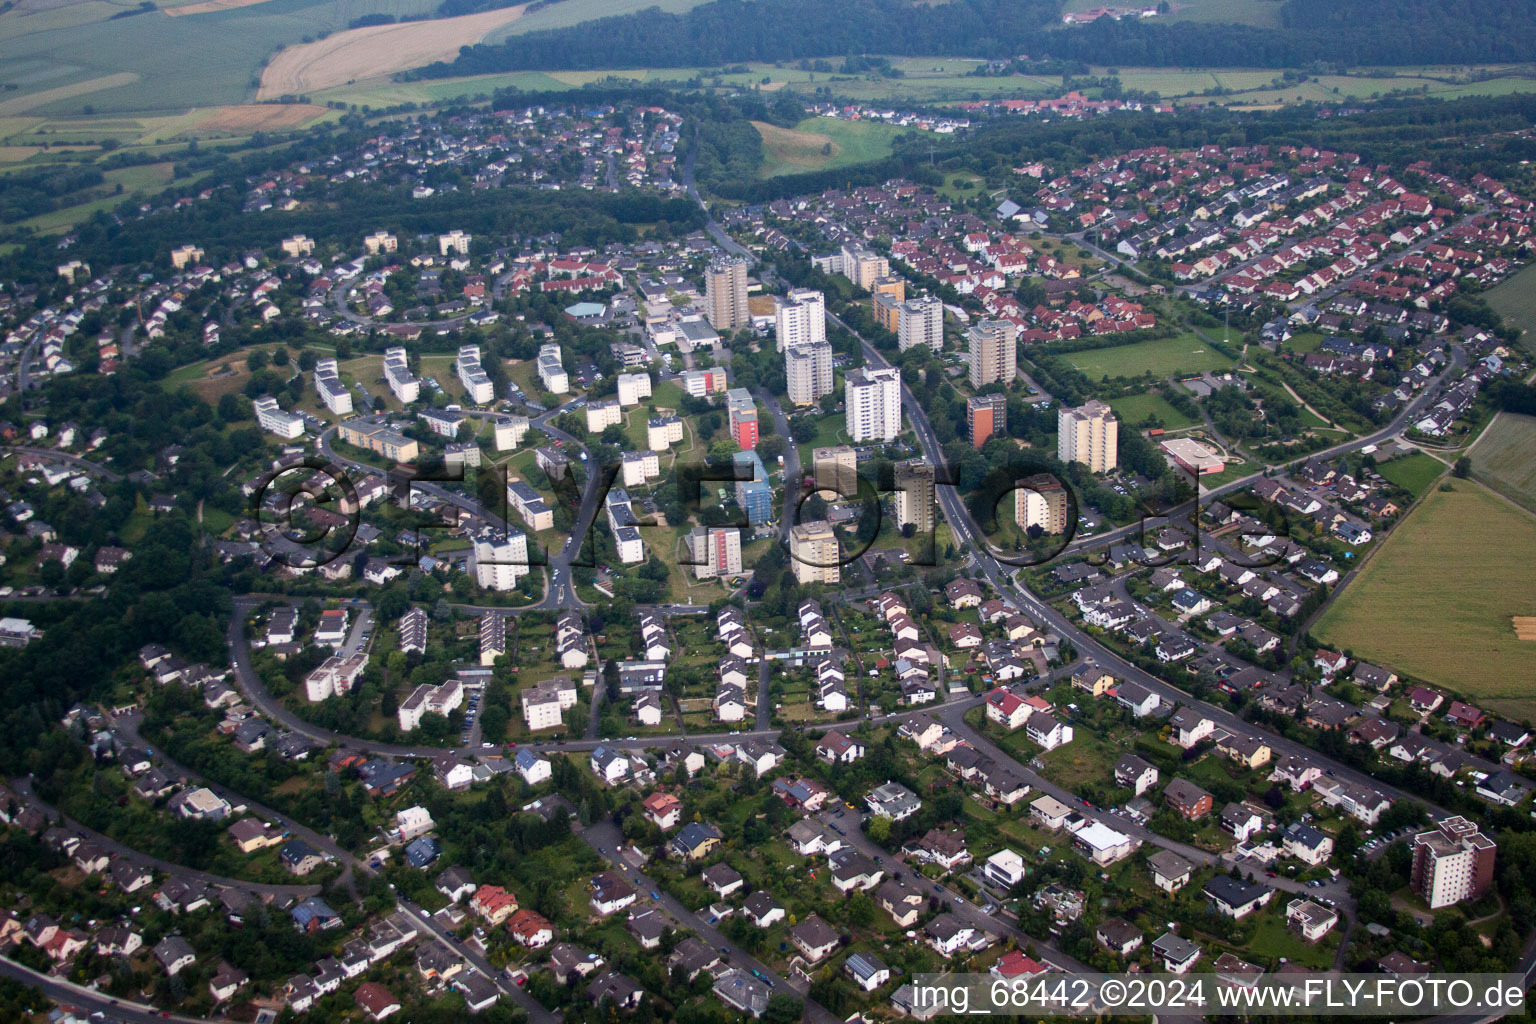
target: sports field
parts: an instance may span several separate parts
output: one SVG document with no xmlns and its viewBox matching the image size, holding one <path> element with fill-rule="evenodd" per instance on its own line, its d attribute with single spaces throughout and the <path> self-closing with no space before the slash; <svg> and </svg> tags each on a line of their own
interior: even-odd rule
<svg viewBox="0 0 1536 1024">
<path fill-rule="evenodd" d="M 1413 677 L 1450 686 L 1518 720 L 1536 713 L 1536 645 L 1516 639 L 1510 617 L 1536 615 L 1536 577 L 1528 569 L 1536 560 L 1536 519 L 1473 482 L 1456 480 L 1451 491 L 1434 490 L 1393 533 L 1311 631 L 1323 642 Z"/>
<path fill-rule="evenodd" d="M 1504 412 L 1500 413 L 1471 449 L 1474 476 L 1492 489 L 1531 510 L 1536 512 L 1536 418 Z"/>
<path fill-rule="evenodd" d="M 1192 373 L 1230 369 L 1233 361 L 1210 347 L 1208 343 L 1191 331 L 1171 337 L 1069 354 L 1066 358 L 1094 381 L 1104 377 L 1137 377 L 1149 372 L 1158 380 L 1180 373 Z"/>
</svg>

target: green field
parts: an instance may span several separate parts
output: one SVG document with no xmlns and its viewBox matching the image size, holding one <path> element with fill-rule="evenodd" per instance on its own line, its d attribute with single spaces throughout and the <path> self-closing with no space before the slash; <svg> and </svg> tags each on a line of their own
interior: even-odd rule
<svg viewBox="0 0 1536 1024">
<path fill-rule="evenodd" d="M 1121 421 L 1133 427 L 1140 425 L 1150 415 L 1155 415 L 1166 429 L 1178 429 L 1195 425 L 1200 421 L 1182 414 L 1158 394 L 1150 392 L 1142 394 L 1110 399 L 1108 404 L 1112 407 Z"/>
<path fill-rule="evenodd" d="M 782 174 L 818 170 L 868 162 L 890 155 L 892 141 L 909 130 L 881 122 L 853 121 L 824 117 L 811 117 L 801 122 L 793 129 L 785 129 L 763 122 L 753 122 L 763 139 L 764 161 L 759 173 L 764 178 Z"/>
<path fill-rule="evenodd" d="M 1446 464 L 1422 451 L 1378 466 L 1377 471 L 1389 481 L 1411 492 L 1416 498 L 1423 494 L 1447 469 Z"/>
<path fill-rule="evenodd" d="M 1233 361 L 1210 347 L 1208 343 L 1191 331 L 1172 337 L 1068 354 L 1065 358 L 1094 381 L 1104 377 L 1135 377 L 1150 372 L 1154 378 L 1163 379 L 1177 374 L 1230 369 Z"/>
<path fill-rule="evenodd" d="M 1510 616 L 1536 614 L 1536 578 L 1528 569 L 1536 560 L 1536 519 L 1476 484 L 1456 480 L 1453 491 L 1433 491 L 1393 533 L 1312 630 L 1322 642 L 1414 677 L 1451 686 L 1517 719 L 1536 713 L 1536 649 L 1515 637 Z"/>
<path fill-rule="evenodd" d="M 14 87 L 4 93 L 8 113 L 58 114 L 117 113 L 129 111 L 180 112 L 192 107 L 242 103 L 254 94 L 254 82 L 268 56 L 281 47 L 346 28 L 350 21 L 369 13 L 404 15 L 427 13 L 436 7 L 436 0 L 269 0 L 246 7 L 173 18 L 161 11 L 110 20 L 109 16 L 134 4 L 86 3 L 76 17 L 92 13 L 96 20 L 68 23 L 55 12 L 35 15 L 13 10 L 0 15 L 0 86 Z M 46 102 L 32 110 L 25 100 L 28 95 L 47 93 Z M 74 95 L 61 94 L 70 89 L 83 90 Z"/>
<path fill-rule="evenodd" d="M 1529 509 L 1536 511 L 1536 418 L 1504 412 L 1500 414 L 1471 449 L 1474 476 L 1491 488 Z"/>
<path fill-rule="evenodd" d="M 1484 298 L 1492 308 L 1502 316 L 1508 324 L 1521 332 L 1521 343 L 1528 352 L 1536 353 L 1536 336 L 1531 332 L 1536 326 L 1536 264 L 1532 264 L 1483 294 Z"/>
</svg>

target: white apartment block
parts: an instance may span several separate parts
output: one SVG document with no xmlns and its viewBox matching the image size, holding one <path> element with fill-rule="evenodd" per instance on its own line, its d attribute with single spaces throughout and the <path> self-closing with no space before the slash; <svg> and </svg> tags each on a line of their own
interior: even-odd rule
<svg viewBox="0 0 1536 1024">
<path fill-rule="evenodd" d="M 407 352 L 403 347 L 398 346 L 385 349 L 383 369 L 386 381 L 391 391 L 402 404 L 409 404 L 418 400 L 420 392 L 420 382 L 414 377 L 409 368 Z"/>
<path fill-rule="evenodd" d="M 334 358 L 317 360 L 314 369 L 316 390 L 322 402 L 328 410 L 337 415 L 350 415 L 353 411 L 352 395 L 349 389 L 339 377 L 338 361 Z"/>
<path fill-rule="evenodd" d="M 624 416 L 619 401 L 614 399 L 589 401 L 585 409 L 587 429 L 590 433 L 601 433 L 607 426 L 618 426 L 623 424 Z"/>
<path fill-rule="evenodd" d="M 622 473 L 624 487 L 642 486 L 647 482 L 656 478 L 660 475 L 658 454 L 653 450 L 622 452 Z"/>
<path fill-rule="evenodd" d="M 333 654 L 308 674 L 305 683 L 306 699 L 311 702 L 320 702 L 334 695 L 343 695 L 351 691 L 368 662 L 369 658 L 367 651 L 361 651 L 346 660 Z"/>
<path fill-rule="evenodd" d="M 855 443 L 871 441 L 888 442 L 894 440 L 902 431 L 901 382 L 899 370 L 895 368 L 872 369 L 862 368 L 851 371 L 845 378 L 845 411 L 846 431 Z"/>
<path fill-rule="evenodd" d="M 775 327 L 777 347 L 782 350 L 791 345 L 820 342 L 826 341 L 825 318 L 825 298 L 821 291 L 809 289 L 795 289 L 783 297 L 775 297 Z"/>
<path fill-rule="evenodd" d="M 438 237 L 440 255 L 445 256 L 453 253 L 463 256 L 469 255 L 472 236 L 459 230 L 454 230 Z"/>
<path fill-rule="evenodd" d="M 740 574 L 742 570 L 741 539 L 740 529 L 728 527 L 698 527 L 691 532 L 688 539 L 694 564 L 695 575 L 697 579 L 726 578 Z"/>
<path fill-rule="evenodd" d="M 537 371 L 544 389 L 552 394 L 563 394 L 569 391 L 569 377 L 563 367 L 560 346 L 554 342 L 541 346 L 537 358 Z"/>
<path fill-rule="evenodd" d="M 315 241 L 302 234 L 281 240 L 281 248 L 285 255 L 292 257 L 306 256 L 312 254 L 315 247 Z"/>
<path fill-rule="evenodd" d="M 296 439 L 304 433 L 304 419 L 296 414 L 283 411 L 279 407 L 276 399 L 269 396 L 265 396 L 253 402 L 258 424 L 262 429 L 288 440 Z"/>
<path fill-rule="evenodd" d="M 832 392 L 835 382 L 832 350 L 830 344 L 825 341 L 792 344 L 784 348 L 787 394 L 790 402 L 796 405 L 810 405 Z"/>
<path fill-rule="evenodd" d="M 459 348 L 456 364 L 458 377 L 465 390 L 468 400 L 478 405 L 487 404 L 494 400 L 494 388 L 489 376 L 485 373 L 481 359 L 481 351 L 479 345 L 466 345 Z"/>
<path fill-rule="evenodd" d="M 511 450 L 521 445 L 530 425 L 528 418 L 524 416 L 500 416 L 494 422 L 494 445 L 497 451 Z"/>
<path fill-rule="evenodd" d="M 625 407 L 639 404 L 642 399 L 652 397 L 652 382 L 648 372 L 620 374 L 616 377 L 618 404 Z"/>
<path fill-rule="evenodd" d="M 649 448 L 656 450 L 669 448 L 672 444 L 681 443 L 684 436 L 683 422 L 681 418 L 673 416 L 651 418 L 647 423 L 647 444 Z"/>
<path fill-rule="evenodd" d="M 905 351 L 915 345 L 926 345 L 934 352 L 941 351 L 943 344 L 943 303 L 939 298 L 932 296 L 922 296 L 907 300 L 897 307 L 898 327 L 897 333 L 900 351 Z"/>
<path fill-rule="evenodd" d="M 398 241 L 395 235 L 381 230 L 364 237 L 363 244 L 366 251 L 369 255 L 376 255 L 380 253 L 395 253 L 398 248 Z"/>
<path fill-rule="evenodd" d="M 1101 401 L 1092 400 L 1082 406 L 1074 408 L 1062 407 L 1058 414 L 1058 457 L 1063 463 L 1081 462 L 1095 473 L 1106 473 L 1118 466 L 1118 423 L 1111 408 Z"/>
<path fill-rule="evenodd" d="M 561 676 L 540 683 L 523 691 L 522 700 L 524 717 L 529 729 L 534 731 L 560 726 L 563 721 L 563 714 L 577 703 L 577 690 L 569 677 Z"/>
<path fill-rule="evenodd" d="M 456 678 L 452 678 L 437 686 L 426 684 L 417 687 L 407 699 L 399 705 L 397 715 L 400 728 L 403 732 L 408 732 L 418 727 L 423 717 L 428 713 L 446 715 L 463 704 L 464 690 L 462 683 Z"/>
<path fill-rule="evenodd" d="M 519 579 L 529 573 L 527 539 L 522 533 L 510 530 L 501 536 L 484 536 L 476 538 L 473 548 L 476 582 L 482 588 L 499 591 L 514 589 Z"/>
</svg>

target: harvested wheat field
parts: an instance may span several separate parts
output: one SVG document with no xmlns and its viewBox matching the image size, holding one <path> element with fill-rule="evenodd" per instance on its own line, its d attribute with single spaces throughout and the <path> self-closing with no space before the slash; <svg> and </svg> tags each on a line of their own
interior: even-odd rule
<svg viewBox="0 0 1536 1024">
<path fill-rule="evenodd" d="M 215 107 L 207 117 L 200 120 L 194 126 L 196 132 L 227 132 L 235 134 L 244 134 L 257 131 L 272 131 L 300 127 L 327 113 L 327 107 L 311 104 L 251 104 Z"/>
<path fill-rule="evenodd" d="M 199 0 L 201 1 L 183 5 L 163 8 L 165 14 L 170 17 L 178 17 L 240 8 L 266 2 L 266 0 Z"/>
<path fill-rule="evenodd" d="M 258 100 L 317 91 L 455 58 L 461 46 L 477 44 L 488 33 L 520 18 L 526 5 L 519 6 L 451 18 L 351 29 L 333 34 L 325 39 L 285 48 L 268 64 L 261 76 Z"/>
</svg>

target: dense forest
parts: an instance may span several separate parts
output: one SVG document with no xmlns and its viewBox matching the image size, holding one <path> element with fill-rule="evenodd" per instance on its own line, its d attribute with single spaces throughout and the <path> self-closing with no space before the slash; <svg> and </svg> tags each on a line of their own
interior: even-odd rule
<svg viewBox="0 0 1536 1024">
<path fill-rule="evenodd" d="M 1059 28 L 1059 4 L 1045 0 L 956 0 L 944 6 L 942 18 L 910 0 L 855 0 L 831 5 L 820 0 L 714 0 L 677 15 L 656 8 L 570 27 L 514 36 L 500 44 L 466 47 L 455 61 L 437 63 L 414 73 L 422 77 L 443 77 L 527 69 L 576 69 L 704 66 L 743 61 L 778 61 L 857 54 L 958 55 L 999 58 L 1024 54 L 1121 66 L 1213 66 L 1290 67 L 1514 62 L 1536 60 L 1536 0 L 1412 0 L 1386 5 L 1370 0 L 1285 0 L 1280 30 L 1227 24 L 1100 19 L 1081 28 Z"/>
</svg>

